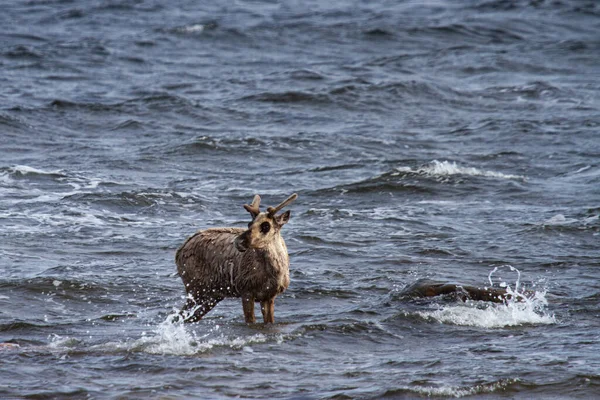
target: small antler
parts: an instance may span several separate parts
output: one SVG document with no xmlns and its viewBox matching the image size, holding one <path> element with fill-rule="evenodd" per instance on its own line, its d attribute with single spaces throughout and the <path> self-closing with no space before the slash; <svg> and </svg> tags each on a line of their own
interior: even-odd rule
<svg viewBox="0 0 600 400">
<path fill-rule="evenodd" d="M 244 204 L 243 206 L 251 215 L 253 219 L 257 216 L 260 212 L 259 208 L 261 199 L 259 195 L 255 195 L 251 204 L 252 205 Z"/>
<path fill-rule="evenodd" d="M 295 193 L 294 193 L 276 207 L 268 207 L 267 209 L 267 213 L 268 211 L 269 215 L 273 216 L 279 211 L 286 206 L 296 199 L 299 196 Z"/>
</svg>

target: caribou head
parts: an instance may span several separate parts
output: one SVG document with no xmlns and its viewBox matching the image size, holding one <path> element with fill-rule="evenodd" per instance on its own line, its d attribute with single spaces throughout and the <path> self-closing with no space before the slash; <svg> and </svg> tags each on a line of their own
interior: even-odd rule
<svg viewBox="0 0 600 400">
<path fill-rule="evenodd" d="M 251 249 L 262 249 L 266 248 L 272 243 L 281 239 L 280 232 L 281 228 L 289 221 L 290 215 L 290 210 L 277 215 L 280 210 L 295 200 L 298 196 L 294 193 L 281 203 L 275 207 L 268 207 L 266 212 L 261 212 L 259 208 L 261 199 L 259 195 L 255 195 L 251 205 L 244 204 L 244 208 L 250 213 L 252 220 L 248 225 L 248 229 L 244 232 L 235 238 L 234 242 L 237 249 L 241 252 Z"/>
</svg>

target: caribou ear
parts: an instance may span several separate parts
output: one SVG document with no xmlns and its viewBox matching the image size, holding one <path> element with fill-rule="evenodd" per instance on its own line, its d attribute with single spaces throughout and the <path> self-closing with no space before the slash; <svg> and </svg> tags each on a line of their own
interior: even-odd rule
<svg viewBox="0 0 600 400">
<path fill-rule="evenodd" d="M 289 210 L 285 212 L 277 216 L 276 215 L 276 220 L 279 226 L 283 226 L 285 224 L 289 221 L 291 212 Z"/>
</svg>

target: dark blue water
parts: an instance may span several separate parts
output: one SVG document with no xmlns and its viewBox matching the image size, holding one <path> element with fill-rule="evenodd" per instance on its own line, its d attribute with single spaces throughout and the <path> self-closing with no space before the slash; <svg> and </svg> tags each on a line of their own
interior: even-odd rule
<svg viewBox="0 0 600 400">
<path fill-rule="evenodd" d="M 447 397 L 589 399 L 600 396 L 600 8 L 596 1 L 437 1 L 301 2 L 253 1 L 215 2 L 10 0 L 2 3 L 0 24 L 0 344 L 0 398 L 270 398 L 318 399 Z M 195 230 L 220 226 L 245 226 L 249 217 L 242 207 L 258 192 L 267 206 L 276 204 L 295 191 L 299 194 L 283 232 L 291 258 L 291 286 L 276 302 L 276 325 L 244 325 L 240 300 L 225 299 L 200 323 L 183 326 L 169 321 L 183 303 L 185 291 L 175 269 L 174 252 Z M 445 297 L 416 299 L 405 296 L 402 289 L 422 278 L 481 286 L 491 284 L 530 294 L 526 301 L 494 305 Z"/>
</svg>

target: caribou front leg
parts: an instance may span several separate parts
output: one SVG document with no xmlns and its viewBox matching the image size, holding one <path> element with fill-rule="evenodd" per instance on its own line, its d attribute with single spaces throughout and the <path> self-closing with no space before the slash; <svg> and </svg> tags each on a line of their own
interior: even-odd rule
<svg viewBox="0 0 600 400">
<path fill-rule="evenodd" d="M 261 309 L 263 316 L 264 323 L 274 323 L 274 302 L 275 298 L 274 297 L 270 299 L 262 302 L 261 303 Z"/>
</svg>

